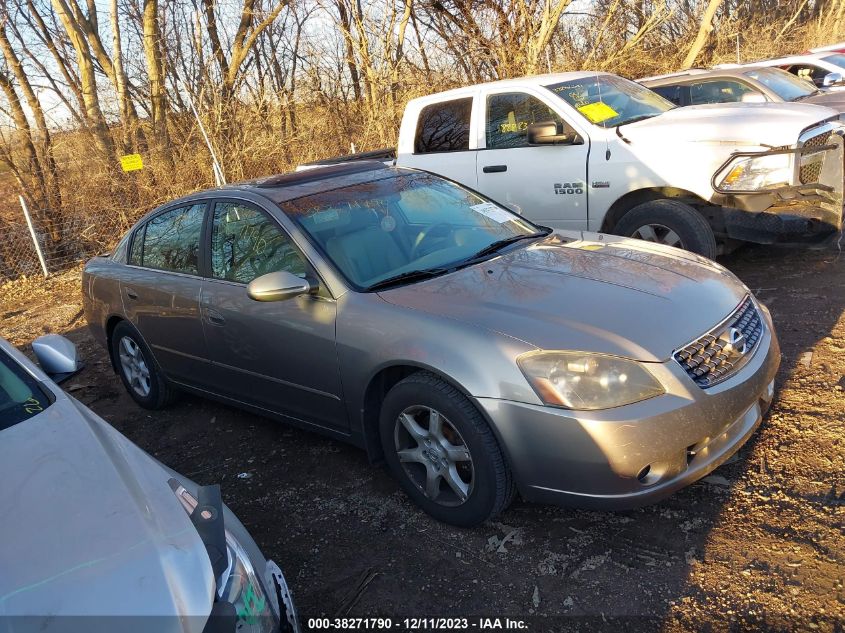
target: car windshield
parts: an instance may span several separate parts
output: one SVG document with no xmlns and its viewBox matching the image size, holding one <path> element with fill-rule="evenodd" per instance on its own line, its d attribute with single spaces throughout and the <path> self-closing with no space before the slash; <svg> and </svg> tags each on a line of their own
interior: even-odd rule
<svg viewBox="0 0 845 633">
<path fill-rule="evenodd" d="M 757 68 L 743 73 L 748 77 L 757 81 L 763 84 L 785 101 L 795 101 L 811 95 L 818 92 L 810 82 L 801 79 L 783 70 L 772 68 Z"/>
<path fill-rule="evenodd" d="M 0 431 L 34 416 L 43 411 L 50 405 L 51 401 L 35 379 L 29 374 L 7 354 L 0 349 Z"/>
<path fill-rule="evenodd" d="M 839 53 L 829 55 L 825 56 L 822 59 L 841 68 L 845 71 L 845 54 Z"/>
<path fill-rule="evenodd" d="M 590 122 L 605 127 L 615 127 L 639 120 L 656 116 L 676 107 L 673 103 L 647 88 L 641 85 L 614 75 L 594 75 L 588 77 L 547 85 L 546 88 L 573 107 Z"/>
<path fill-rule="evenodd" d="M 543 230 L 516 214 L 456 184 L 434 175 L 422 173 L 404 173 L 297 199 L 282 204 L 283 211 L 292 217 L 351 284 L 359 290 L 370 290 L 396 279 L 397 283 L 410 282 L 422 277 L 440 274 L 472 261 L 474 257 L 497 247 L 545 234 Z"/>
</svg>

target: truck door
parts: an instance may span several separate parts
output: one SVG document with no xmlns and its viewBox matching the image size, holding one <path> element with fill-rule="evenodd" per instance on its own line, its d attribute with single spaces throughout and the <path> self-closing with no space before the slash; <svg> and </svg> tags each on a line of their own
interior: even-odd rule
<svg viewBox="0 0 845 633">
<path fill-rule="evenodd" d="M 562 125 L 565 131 L 573 135 L 576 130 L 551 107 L 538 97 L 522 92 L 488 94 L 484 106 L 484 139 L 480 139 L 477 160 L 477 188 L 480 192 L 543 225 L 563 229 L 586 229 L 588 218 L 587 195 L 587 166 L 590 140 L 581 132 L 582 144 L 529 146 L 527 140 L 527 127 L 534 123 L 553 121 Z"/>
<path fill-rule="evenodd" d="M 413 153 L 402 156 L 401 165 L 426 170 L 454 180 L 474 189 L 476 188 L 476 151 L 470 135 L 473 104 L 473 96 L 459 98 L 427 105 L 421 109 L 417 120 L 413 143 Z"/>
</svg>

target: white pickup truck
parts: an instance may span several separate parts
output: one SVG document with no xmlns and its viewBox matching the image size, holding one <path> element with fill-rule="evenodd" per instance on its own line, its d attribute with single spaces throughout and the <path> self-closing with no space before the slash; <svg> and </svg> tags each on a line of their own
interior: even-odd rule
<svg viewBox="0 0 845 633">
<path fill-rule="evenodd" d="M 720 104 L 679 108 L 645 87 L 611 74 L 581 72 L 543 75 L 476 85 L 411 100 L 404 111 L 397 152 L 372 152 L 319 161 L 323 164 L 374 157 L 403 166 L 427 170 L 460 182 L 548 227 L 614 233 L 677 246 L 714 258 L 725 245 L 745 241 L 762 243 L 819 241 L 842 229 L 844 127 L 837 112 L 822 106 L 798 104 Z"/>
</svg>

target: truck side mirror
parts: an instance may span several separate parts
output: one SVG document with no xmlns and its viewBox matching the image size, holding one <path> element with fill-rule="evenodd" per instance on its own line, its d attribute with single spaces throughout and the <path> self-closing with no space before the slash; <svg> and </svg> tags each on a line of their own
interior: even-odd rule
<svg viewBox="0 0 845 633">
<path fill-rule="evenodd" d="M 529 145 L 579 145 L 585 142 L 574 130 L 564 130 L 562 124 L 552 121 L 545 121 L 529 125 L 527 129 L 527 141 Z"/>
<path fill-rule="evenodd" d="M 843 83 L 843 74 L 836 72 L 832 72 L 825 75 L 822 81 L 822 87 L 828 87 Z"/>
</svg>

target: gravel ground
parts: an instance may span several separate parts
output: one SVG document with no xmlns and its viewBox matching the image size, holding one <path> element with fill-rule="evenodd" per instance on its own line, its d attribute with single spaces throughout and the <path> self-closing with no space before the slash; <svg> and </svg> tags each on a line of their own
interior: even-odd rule
<svg viewBox="0 0 845 633">
<path fill-rule="evenodd" d="M 772 310 L 784 353 L 774 404 L 754 438 L 717 472 L 659 504 L 630 512 L 604 513 L 531 505 L 518 501 L 495 521 L 469 531 L 440 524 L 418 511 L 400 491 L 383 468 L 369 465 L 364 453 L 343 444 L 208 401 L 186 396 L 167 411 L 150 413 L 134 405 L 111 370 L 105 352 L 89 336 L 80 309 L 79 268 L 47 280 L 21 280 L 0 286 L 0 334 L 27 351 L 30 340 L 46 332 L 64 333 L 77 343 L 88 367 L 65 387 L 149 453 L 200 483 L 222 483 L 224 499 L 248 527 L 265 553 L 283 566 L 304 619 L 320 616 L 372 617 L 468 616 L 471 629 L 480 616 L 525 618 L 530 630 L 617 630 L 621 627 L 654 630 L 842 630 L 845 625 L 845 435 L 845 256 L 835 252 L 746 247 L 724 260 Z"/>
</svg>

